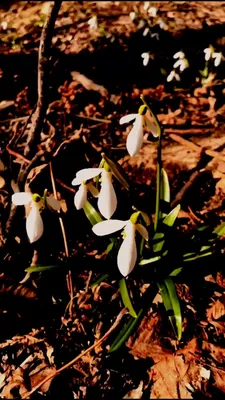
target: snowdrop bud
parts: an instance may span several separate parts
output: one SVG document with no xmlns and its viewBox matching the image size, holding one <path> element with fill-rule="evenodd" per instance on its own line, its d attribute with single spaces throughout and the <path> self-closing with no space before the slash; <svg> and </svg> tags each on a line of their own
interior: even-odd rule
<svg viewBox="0 0 225 400">
<path fill-rule="evenodd" d="M 79 189 L 76 193 L 74 199 L 74 203 L 77 210 L 79 210 L 83 208 L 87 200 L 87 187 L 86 185 L 82 183 L 79 188 Z"/>
<path fill-rule="evenodd" d="M 94 16 L 88 20 L 88 22 L 90 29 L 97 29 L 98 27 L 97 16 Z"/>
<path fill-rule="evenodd" d="M 145 52 L 146 53 L 142 53 L 141 56 L 143 59 L 143 65 L 146 66 L 147 66 L 147 65 L 149 61 L 150 57 L 149 53 Z"/>
<path fill-rule="evenodd" d="M 27 233 L 30 243 L 32 243 L 36 241 L 42 236 L 44 229 L 42 218 L 40 214 L 39 207 L 37 203 L 33 202 L 31 210 L 26 220 L 26 229 Z"/>
<path fill-rule="evenodd" d="M 110 219 L 116 210 L 117 204 L 117 200 L 115 192 L 112 183 L 112 173 L 105 170 L 103 170 L 102 175 L 102 182 L 98 200 L 98 207 L 100 212 L 106 219 Z"/>
<path fill-rule="evenodd" d="M 162 30 L 166 28 L 166 24 L 161 18 L 158 20 L 158 24 L 160 28 L 161 30 L 162 28 Z"/>
<path fill-rule="evenodd" d="M 8 23 L 6 21 L 2 21 L 4 22 L 1 22 L 1 26 L 2 30 L 6 30 L 8 26 Z"/>
<path fill-rule="evenodd" d="M 135 239 L 135 225 L 130 221 L 129 221 L 125 228 L 125 236 L 122 244 L 119 250 L 117 258 L 117 262 L 120 272 L 124 277 L 131 273 L 135 266 L 137 258 L 137 249 Z"/>
</svg>

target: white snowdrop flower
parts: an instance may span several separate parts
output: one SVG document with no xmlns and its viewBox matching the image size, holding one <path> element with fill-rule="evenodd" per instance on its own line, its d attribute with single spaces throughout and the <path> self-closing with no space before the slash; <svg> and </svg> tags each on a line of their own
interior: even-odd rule
<svg viewBox="0 0 225 400">
<path fill-rule="evenodd" d="M 146 2 L 144 2 L 144 9 L 145 11 L 149 9 L 148 8 L 150 7 L 150 2 L 148 1 Z"/>
<path fill-rule="evenodd" d="M 76 193 L 74 198 L 74 202 L 75 206 L 78 210 L 83 208 L 87 200 L 87 191 L 90 190 L 93 195 L 98 198 L 98 207 L 100 212 L 104 218 L 109 219 L 114 213 L 116 211 L 117 203 L 116 193 L 112 184 L 112 172 L 107 171 L 103 168 L 87 168 L 81 170 L 77 172 L 75 179 L 72 181 L 72 185 L 80 185 L 79 189 Z M 101 191 L 97 195 L 93 190 L 93 189 L 97 190 L 90 183 L 86 184 L 86 180 L 91 179 L 101 174 Z"/>
<path fill-rule="evenodd" d="M 158 11 L 156 7 L 151 7 L 148 9 L 148 13 L 153 17 L 156 17 L 157 11 Z"/>
<path fill-rule="evenodd" d="M 153 33 L 152 35 L 151 33 L 151 38 L 157 38 L 155 39 L 159 40 L 159 34 L 157 33 Z"/>
<path fill-rule="evenodd" d="M 138 29 L 142 29 L 145 25 L 145 21 L 144 20 L 140 20 L 139 24 L 138 25 Z"/>
<path fill-rule="evenodd" d="M 129 16 L 130 16 L 131 21 L 135 21 L 134 20 L 136 17 L 136 13 L 134 12 L 130 12 Z"/>
<path fill-rule="evenodd" d="M 205 54 L 205 61 L 209 61 L 209 59 L 213 56 L 214 50 L 212 46 L 208 46 L 210 47 L 204 49 L 203 51 Z"/>
<path fill-rule="evenodd" d="M 184 52 L 180 51 L 176 53 L 175 53 L 173 57 L 175 59 L 183 59 L 185 56 Z"/>
<path fill-rule="evenodd" d="M 166 23 L 160 18 L 157 22 L 160 28 L 161 30 L 162 28 L 162 30 L 166 28 Z"/>
<path fill-rule="evenodd" d="M 214 64 L 216 67 L 220 65 L 222 58 L 222 54 L 223 53 L 219 52 L 220 53 L 214 52 L 212 56 L 213 59 L 214 57 Z"/>
<path fill-rule="evenodd" d="M 94 16 L 88 20 L 88 22 L 90 29 L 94 29 L 92 30 L 96 29 L 94 30 L 98 29 L 98 25 L 97 16 Z"/>
<path fill-rule="evenodd" d="M 177 79 L 175 80 L 180 81 L 180 77 L 173 69 L 167 77 L 167 82 L 171 82 L 173 79 Z"/>
<path fill-rule="evenodd" d="M 142 53 L 141 56 L 143 59 L 143 65 L 146 66 L 147 66 L 148 63 L 150 58 L 150 54 L 146 52 L 144 53 Z"/>
<path fill-rule="evenodd" d="M 6 30 L 8 26 L 8 23 L 6 21 L 2 21 L 1 24 L 1 26 L 2 30 Z"/>
<path fill-rule="evenodd" d="M 135 120 L 133 124 L 133 127 L 129 133 L 127 138 L 126 145 L 128 153 L 132 156 L 133 156 L 139 152 L 142 146 L 143 142 L 143 140 L 144 128 L 147 127 L 151 132 L 154 137 L 158 137 L 158 133 L 156 125 L 151 122 L 144 113 L 145 114 L 147 110 L 147 107 L 143 105 L 139 109 L 138 113 L 136 114 L 130 114 L 125 116 L 120 119 L 119 123 L 122 124 L 127 123 L 133 120 Z"/>
<path fill-rule="evenodd" d="M 188 66 L 187 61 L 186 59 L 181 59 L 177 60 L 173 66 L 175 68 L 179 68 L 181 72 L 185 70 Z"/>
<path fill-rule="evenodd" d="M 37 241 L 42 236 L 44 229 L 43 221 L 39 210 L 43 207 L 43 199 L 37 194 L 33 194 L 25 192 L 21 192 L 19 193 L 14 193 L 12 196 L 12 200 L 13 204 L 17 205 L 29 205 L 31 209 L 26 219 L 26 229 L 27 233 L 30 243 Z M 50 197 L 46 197 L 46 203 L 49 208 L 57 211 L 60 209 L 60 205 L 59 201 L 55 199 Z"/>
<path fill-rule="evenodd" d="M 94 225 L 92 229 L 95 234 L 99 236 L 104 236 L 115 232 L 124 228 L 123 235 L 123 241 L 120 247 L 117 257 L 117 264 L 120 272 L 124 277 L 131 273 L 135 266 L 137 259 L 137 249 L 135 237 L 137 230 L 145 240 L 148 240 L 148 232 L 144 226 L 140 224 L 134 224 L 130 219 L 126 221 L 118 220 L 111 220 L 103 221 Z"/>
<path fill-rule="evenodd" d="M 149 29 L 150 28 L 146 27 L 143 32 L 143 36 L 146 36 L 148 34 L 149 30 Z"/>
</svg>

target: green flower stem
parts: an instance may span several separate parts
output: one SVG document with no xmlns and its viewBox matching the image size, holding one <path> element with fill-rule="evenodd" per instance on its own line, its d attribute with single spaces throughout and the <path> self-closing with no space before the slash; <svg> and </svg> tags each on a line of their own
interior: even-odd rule
<svg viewBox="0 0 225 400">
<path fill-rule="evenodd" d="M 140 96 L 140 97 L 144 104 L 147 106 L 151 113 L 154 119 L 158 132 L 158 136 L 159 140 L 158 139 L 157 158 L 157 166 L 156 187 L 156 196 L 155 213 L 154 230 L 157 231 L 158 223 L 161 215 L 160 208 L 160 197 L 161 185 L 161 181 L 162 175 L 161 177 L 162 161 L 161 153 L 162 151 L 162 130 L 158 119 L 156 115 L 154 114 L 149 105 L 145 99 L 143 95 Z"/>
</svg>

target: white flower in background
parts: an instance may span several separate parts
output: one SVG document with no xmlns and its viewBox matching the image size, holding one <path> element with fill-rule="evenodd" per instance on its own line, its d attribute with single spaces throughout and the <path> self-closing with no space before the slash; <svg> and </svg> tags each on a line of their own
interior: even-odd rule
<svg viewBox="0 0 225 400">
<path fill-rule="evenodd" d="M 212 56 L 213 59 L 214 57 L 214 64 L 216 67 L 220 65 L 222 58 L 222 52 L 216 53 L 218 52 L 214 52 Z"/>
<path fill-rule="evenodd" d="M 130 16 L 131 21 L 135 21 L 134 20 L 136 17 L 136 13 L 134 12 L 130 12 L 129 16 Z"/>
<path fill-rule="evenodd" d="M 143 36 L 146 36 L 148 34 L 149 30 L 149 29 L 147 26 L 143 32 Z"/>
<path fill-rule="evenodd" d="M 175 59 L 184 59 L 185 57 L 185 56 L 184 52 L 180 51 L 176 53 L 173 55 L 174 60 Z"/>
<path fill-rule="evenodd" d="M 160 20 L 159 18 L 157 22 L 160 28 L 161 30 L 162 28 L 162 30 L 166 28 L 166 24 L 160 17 Z"/>
<path fill-rule="evenodd" d="M 209 47 L 204 49 L 203 51 L 205 54 L 205 61 L 209 61 L 210 59 L 211 58 L 212 58 L 214 52 L 214 48 L 210 45 Z"/>
<path fill-rule="evenodd" d="M 145 11 L 149 9 L 148 8 L 150 7 L 150 2 L 148 1 L 146 2 L 144 2 L 144 9 Z"/>
<path fill-rule="evenodd" d="M 1 26 L 2 30 L 6 30 L 8 26 L 8 23 L 6 21 L 2 21 L 1 24 Z"/>
<path fill-rule="evenodd" d="M 137 249 L 135 237 L 136 229 L 147 242 L 148 238 L 148 231 L 143 225 L 139 224 L 134 224 L 130 219 L 126 221 L 116 220 L 111 220 L 103 221 L 94 225 L 92 229 L 95 234 L 99 236 L 104 236 L 115 232 L 124 228 L 123 235 L 123 241 L 120 247 L 117 257 L 117 264 L 120 272 L 124 277 L 131 273 L 135 266 L 137 259 Z"/>
<path fill-rule="evenodd" d="M 151 33 L 151 38 L 155 38 L 154 37 L 158 40 L 159 40 L 159 34 L 157 33 L 153 33 L 152 35 Z"/>
<path fill-rule="evenodd" d="M 147 52 L 143 53 L 142 52 L 141 56 L 143 59 L 143 65 L 146 66 L 147 66 L 148 63 L 150 58 L 150 54 Z"/>
<path fill-rule="evenodd" d="M 130 114 L 125 116 L 120 119 L 119 123 L 122 124 L 127 123 L 133 120 L 135 120 L 133 124 L 133 127 L 128 135 L 126 143 L 127 150 L 130 155 L 133 156 L 138 153 L 141 148 L 143 143 L 143 139 L 144 129 L 146 127 L 149 129 L 154 137 L 158 137 L 158 133 L 156 125 L 155 125 L 148 119 L 146 115 L 142 115 L 142 110 L 146 111 L 148 107 L 144 106 L 140 106 L 138 114 Z"/>
<path fill-rule="evenodd" d="M 26 229 L 27 233 L 30 243 L 32 243 L 36 241 L 42 236 L 44 229 L 43 221 L 41 216 L 40 211 L 43 206 L 43 199 L 37 194 L 33 194 L 25 192 L 18 193 L 14 193 L 12 196 L 12 200 L 13 204 L 18 205 L 30 205 L 30 211 L 26 219 Z M 46 197 L 46 203 L 49 208 L 57 211 L 60 209 L 60 205 L 59 201 L 55 199 L 50 197 Z"/>
<path fill-rule="evenodd" d="M 188 63 L 186 59 L 184 58 L 182 59 L 180 59 L 175 62 L 173 66 L 173 68 L 179 68 L 181 73 L 183 71 L 188 67 Z"/>
<path fill-rule="evenodd" d="M 148 9 L 148 13 L 153 17 L 156 17 L 157 13 L 157 11 L 158 11 L 156 7 L 151 7 Z"/>
<path fill-rule="evenodd" d="M 177 79 L 175 80 L 180 81 L 180 76 L 175 72 L 177 71 L 172 70 L 168 76 L 167 77 L 167 82 L 171 82 L 173 79 Z"/>
<path fill-rule="evenodd" d="M 98 29 L 98 25 L 97 16 L 94 16 L 88 20 L 88 22 L 90 29 L 94 29 L 92 30 L 96 29 L 94 30 Z"/>
<path fill-rule="evenodd" d="M 98 207 L 100 212 L 104 218 L 109 219 L 113 215 L 116 210 L 117 204 L 117 200 L 116 196 L 115 191 L 112 184 L 112 172 L 107 171 L 103 168 L 87 168 L 81 170 L 77 172 L 75 179 L 72 181 L 72 185 L 80 185 L 79 189 L 76 193 L 74 199 L 75 206 L 78 210 L 83 208 L 87 200 L 87 191 L 90 190 L 93 195 L 98 198 Z M 101 174 L 101 189 L 99 193 L 94 186 L 90 183 L 86 184 L 86 180 L 91 179 Z"/>
<path fill-rule="evenodd" d="M 142 29 L 145 25 L 145 21 L 144 20 L 140 20 L 138 25 L 138 29 Z"/>
</svg>

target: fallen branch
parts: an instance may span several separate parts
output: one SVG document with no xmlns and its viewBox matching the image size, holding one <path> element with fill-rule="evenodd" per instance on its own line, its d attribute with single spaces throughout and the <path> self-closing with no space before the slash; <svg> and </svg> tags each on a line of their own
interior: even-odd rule
<svg viewBox="0 0 225 400">
<path fill-rule="evenodd" d="M 86 354 L 102 344 L 116 328 L 119 324 L 122 318 L 125 314 L 126 313 L 126 309 L 124 308 L 118 315 L 115 321 L 109 330 L 96 342 L 87 349 L 81 353 L 72 360 L 59 369 L 54 372 L 44 379 L 29 392 L 25 393 L 22 397 L 22 399 L 24 399 L 28 398 L 35 392 L 44 384 L 49 380 L 52 379 L 58 375 L 62 372 L 71 367 L 76 362 Z"/>
</svg>

